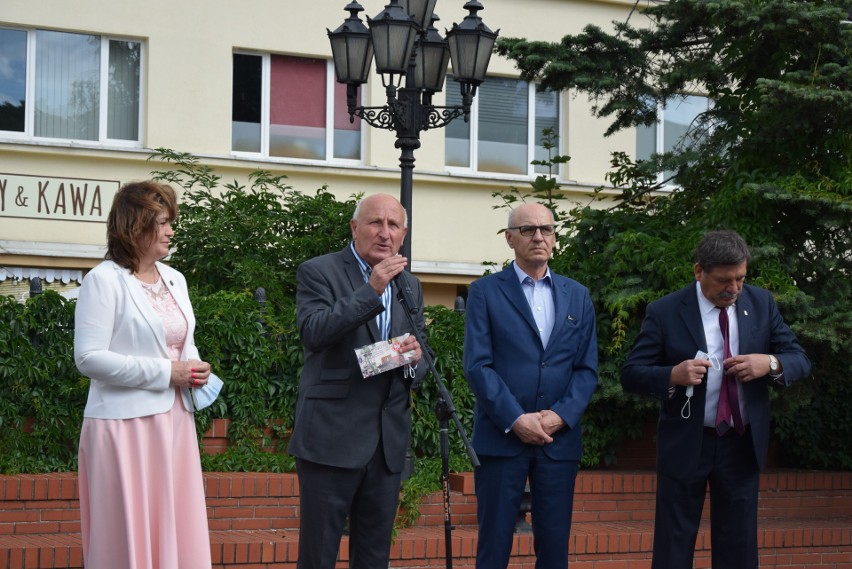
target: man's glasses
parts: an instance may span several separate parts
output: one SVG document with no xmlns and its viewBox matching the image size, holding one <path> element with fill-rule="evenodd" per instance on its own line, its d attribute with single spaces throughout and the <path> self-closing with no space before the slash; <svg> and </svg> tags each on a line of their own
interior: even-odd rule
<svg viewBox="0 0 852 569">
<path fill-rule="evenodd" d="M 523 237 L 531 237 L 535 234 L 537 230 L 541 232 L 541 235 L 545 237 L 554 235 L 555 229 L 555 225 L 542 225 L 538 226 L 532 225 L 521 225 L 523 226 L 509 227 L 506 230 L 517 230 Z"/>
</svg>

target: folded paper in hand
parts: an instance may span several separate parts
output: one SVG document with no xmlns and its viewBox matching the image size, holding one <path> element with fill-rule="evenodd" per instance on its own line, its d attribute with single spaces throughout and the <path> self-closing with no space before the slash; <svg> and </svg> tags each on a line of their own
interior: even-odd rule
<svg viewBox="0 0 852 569">
<path fill-rule="evenodd" d="M 416 350 L 399 353 L 400 343 L 410 335 L 407 333 L 402 336 L 356 348 L 355 352 L 363 377 L 367 378 L 398 367 L 412 363 L 416 355 Z"/>
<path fill-rule="evenodd" d="M 200 388 L 190 388 L 190 392 L 193 404 L 196 411 L 203 409 L 210 406 L 215 401 L 219 394 L 223 385 L 223 380 L 211 372 L 207 384 Z"/>
</svg>

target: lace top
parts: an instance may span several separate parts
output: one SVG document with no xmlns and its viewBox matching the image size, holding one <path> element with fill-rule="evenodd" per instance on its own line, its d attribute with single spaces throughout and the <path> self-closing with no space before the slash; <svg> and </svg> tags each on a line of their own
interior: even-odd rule
<svg viewBox="0 0 852 569">
<path fill-rule="evenodd" d="M 138 280 L 154 310 L 160 318 L 165 329 L 166 341 L 170 359 L 174 361 L 179 360 L 187 334 L 188 325 L 186 319 L 169 290 L 163 283 L 162 276 L 153 285 Z"/>
</svg>

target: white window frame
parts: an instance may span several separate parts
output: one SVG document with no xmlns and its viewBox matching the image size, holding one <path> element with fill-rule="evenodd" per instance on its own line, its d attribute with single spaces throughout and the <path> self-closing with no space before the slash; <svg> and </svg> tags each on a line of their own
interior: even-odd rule
<svg viewBox="0 0 852 569">
<path fill-rule="evenodd" d="M 25 99 L 24 128 L 24 132 L 19 132 L 0 130 L 0 139 L 5 140 L 16 141 L 35 140 L 32 134 L 34 130 L 34 105 L 29 103 L 34 99 L 34 66 L 29 64 L 35 60 L 35 35 L 32 30 L 23 28 L 8 26 L 2 26 L 3 28 L 11 30 L 22 31 L 26 33 L 26 58 L 25 91 L 24 95 Z"/>
<path fill-rule="evenodd" d="M 145 88 L 146 81 L 145 72 L 147 55 L 144 42 L 138 40 L 94 33 L 73 32 L 65 30 L 49 30 L 64 33 L 96 36 L 100 38 L 100 53 L 99 86 L 100 90 L 99 113 L 99 126 L 98 140 L 93 140 L 70 138 L 38 137 L 34 135 L 35 121 L 36 33 L 38 29 L 22 28 L 3 25 L 5 29 L 19 30 L 27 33 L 25 90 L 24 132 L 0 131 L 0 140 L 40 142 L 58 146 L 80 146 L 100 148 L 142 148 L 145 101 Z M 139 107 L 137 131 L 138 139 L 134 141 L 108 138 L 109 60 L 109 41 L 133 42 L 140 44 L 139 95 Z"/>
<path fill-rule="evenodd" d="M 470 167 L 450 166 L 445 166 L 445 171 L 454 175 L 486 175 L 491 178 L 515 180 L 520 179 L 534 179 L 538 176 L 547 174 L 537 172 L 531 163 L 535 158 L 535 151 L 537 144 L 536 137 L 535 112 L 537 83 L 527 82 L 528 91 L 527 104 L 528 119 L 527 128 L 527 174 L 509 174 L 497 172 L 483 171 L 478 170 L 479 108 L 480 97 L 474 97 L 471 107 L 469 123 L 470 127 L 469 149 Z M 558 148 L 554 149 L 555 155 L 564 154 L 564 135 L 563 128 L 564 106 L 563 98 L 560 94 L 558 98 L 559 130 L 557 134 Z M 554 174 L 558 180 L 563 180 L 564 164 L 557 164 Z M 455 87 L 455 81 L 447 83 Z M 464 120 L 460 117 L 454 120 Z"/>
<path fill-rule="evenodd" d="M 325 88 L 326 102 L 325 114 L 326 126 L 325 149 L 326 159 L 310 159 L 274 156 L 269 155 L 271 90 L 271 65 L 272 53 L 261 53 L 243 50 L 236 50 L 231 55 L 245 55 L 257 57 L 261 57 L 261 118 L 260 133 L 261 139 L 260 152 L 235 151 L 232 146 L 230 153 L 233 157 L 237 158 L 296 164 L 319 165 L 325 165 L 329 164 L 351 166 L 360 166 L 364 164 L 365 145 L 366 141 L 364 124 L 362 120 L 359 134 L 360 140 L 360 159 L 354 159 L 334 158 L 334 90 L 336 83 L 336 78 L 332 60 L 325 60 L 326 68 L 326 84 Z M 360 90 L 362 101 L 368 89 L 364 85 Z M 293 55 L 307 59 L 322 59 L 304 56 Z M 231 120 L 231 129 L 234 124 Z"/>
</svg>

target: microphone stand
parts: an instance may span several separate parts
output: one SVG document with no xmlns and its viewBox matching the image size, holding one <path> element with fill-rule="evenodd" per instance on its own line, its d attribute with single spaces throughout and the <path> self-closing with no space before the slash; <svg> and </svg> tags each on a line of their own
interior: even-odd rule
<svg viewBox="0 0 852 569">
<path fill-rule="evenodd" d="M 438 388 L 439 395 L 435 408 L 435 413 L 439 423 L 440 441 L 440 449 L 442 464 L 441 480 L 444 502 L 444 520 L 446 564 L 447 569 L 452 569 L 452 527 L 450 513 L 448 419 L 452 419 L 459 434 L 474 468 L 481 464 L 459 419 L 452 401 L 453 400 L 435 366 L 434 359 L 424 337 L 415 322 L 414 315 L 419 307 L 414 305 L 412 292 L 407 280 L 407 276 L 404 271 L 392 279 L 397 290 L 397 297 L 406 314 L 414 334 L 421 347 L 422 353 L 422 359 L 426 361 Z"/>
</svg>

